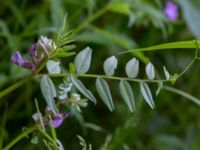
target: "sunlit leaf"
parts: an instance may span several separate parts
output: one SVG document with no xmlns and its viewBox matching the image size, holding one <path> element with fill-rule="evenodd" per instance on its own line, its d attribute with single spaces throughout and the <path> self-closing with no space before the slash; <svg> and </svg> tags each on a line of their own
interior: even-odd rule
<svg viewBox="0 0 200 150">
<path fill-rule="evenodd" d="M 131 12 L 130 7 L 128 4 L 122 2 L 119 2 L 115 3 L 111 3 L 108 8 L 110 11 L 114 11 L 113 12 L 122 14 L 127 15 Z"/>
<path fill-rule="evenodd" d="M 54 114 L 56 114 L 58 111 L 56 107 L 54 102 L 54 98 L 55 98 L 57 94 L 56 95 L 56 90 L 52 81 L 47 75 L 44 75 L 41 79 L 40 86 L 42 94 L 46 101 L 48 105 Z"/>
<path fill-rule="evenodd" d="M 133 58 L 127 62 L 125 69 L 126 73 L 128 77 L 133 78 L 137 77 L 137 76 L 139 72 L 139 61 L 135 58 Z"/>
<path fill-rule="evenodd" d="M 53 56 L 56 57 L 68 57 L 72 56 L 76 54 L 75 52 L 66 52 L 62 51 L 64 52 L 58 52 Z"/>
<path fill-rule="evenodd" d="M 121 80 L 119 85 L 120 91 L 120 93 L 123 99 L 127 105 L 131 112 L 133 112 L 134 109 L 135 111 L 135 108 L 134 95 L 132 89 L 130 85 L 127 81 Z"/>
<path fill-rule="evenodd" d="M 106 74 L 106 75 L 111 76 L 113 75 L 116 68 L 117 68 L 117 64 L 118 62 L 115 56 L 110 56 L 112 57 L 107 58 L 104 63 L 103 67 Z"/>
<path fill-rule="evenodd" d="M 71 79 L 75 87 L 88 99 L 95 103 L 96 103 L 96 99 L 90 91 L 83 85 L 81 81 L 77 79 L 72 76 L 71 75 Z"/>
<path fill-rule="evenodd" d="M 194 41 L 196 40 L 192 40 L 190 41 L 186 41 L 176 42 L 161 44 L 149 47 L 143 48 L 134 49 L 128 50 L 124 52 L 120 52 L 120 54 L 123 54 L 132 52 L 136 53 L 134 52 L 150 51 L 164 50 L 173 49 L 178 49 L 182 50 L 187 49 L 189 50 L 191 48 L 197 48 L 197 45 L 200 45 L 200 41 L 198 40 Z"/>
<path fill-rule="evenodd" d="M 91 62 L 92 49 L 90 47 L 86 47 L 85 49 L 78 53 L 76 57 L 75 58 L 74 62 L 75 66 L 77 72 L 82 74 L 86 73 L 89 69 Z"/>
<path fill-rule="evenodd" d="M 114 109 L 114 105 L 112 99 L 112 98 L 109 87 L 107 83 L 104 79 L 100 78 L 97 78 L 96 81 L 96 88 L 99 95 L 105 104 L 106 104 L 110 111 L 113 111 Z"/>
<path fill-rule="evenodd" d="M 70 63 L 69 66 L 69 72 L 71 73 L 75 73 L 75 67 L 73 63 Z"/>
<path fill-rule="evenodd" d="M 148 85 L 145 83 L 141 82 L 140 85 L 140 89 L 141 93 L 143 96 L 145 100 L 153 110 L 154 106 L 155 108 L 155 106 L 151 92 Z"/>
<path fill-rule="evenodd" d="M 146 74 L 148 78 L 148 79 L 153 80 L 155 78 L 155 74 L 154 67 L 152 63 L 149 63 L 147 64 L 145 70 L 146 68 Z"/>
</svg>

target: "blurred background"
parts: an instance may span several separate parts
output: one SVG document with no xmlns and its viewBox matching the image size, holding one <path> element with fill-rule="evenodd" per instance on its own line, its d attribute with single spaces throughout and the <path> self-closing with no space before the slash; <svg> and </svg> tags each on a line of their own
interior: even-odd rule
<svg viewBox="0 0 200 150">
<path fill-rule="evenodd" d="M 39 1 L 19 0 L 0 0 L 0 91 L 11 85 L 20 79 L 30 74 L 29 70 L 23 69 L 18 67 L 10 62 L 10 57 L 17 49 L 26 57 L 31 44 L 35 42 L 42 34 L 52 39 L 62 24 L 63 18 L 67 12 L 68 18 L 68 24 L 70 29 L 77 31 L 75 38 L 76 47 L 73 51 L 78 52 L 88 45 L 93 49 L 93 55 L 91 73 L 99 74 L 103 74 L 102 64 L 107 57 L 126 50 L 135 48 L 151 46 L 168 42 L 199 39 L 200 31 L 200 1 L 196 0 L 177 0 L 172 2 L 178 7 L 177 16 L 174 20 L 164 13 L 164 11 L 169 1 L 161 0 L 75 0 L 43 0 Z M 99 99 L 96 106 L 89 102 L 89 107 L 82 109 L 82 113 L 74 114 L 67 118 L 61 127 L 56 129 L 58 137 L 66 149 L 81 149 L 76 135 L 81 135 L 85 139 L 87 143 L 91 143 L 94 150 L 101 148 L 107 144 L 108 150 L 161 150 L 199 150 L 200 144 L 200 111 L 199 106 L 184 97 L 164 90 L 156 97 L 154 94 L 158 85 L 150 85 L 152 90 L 156 107 L 153 111 L 144 101 L 139 91 L 138 85 L 134 83 L 132 85 L 134 89 L 136 106 L 136 111 L 131 113 L 119 95 L 118 88 L 118 82 L 112 81 L 108 81 L 113 97 L 116 110 L 111 113 Z M 34 124 L 31 116 L 36 111 L 34 98 L 38 99 L 40 110 L 44 110 L 45 106 L 45 101 L 41 94 L 39 84 L 38 78 L 24 85 L 0 99 L 0 146 L 4 145 L 12 140 L 26 128 Z M 194 55 L 194 50 L 190 49 L 186 50 L 172 50 L 138 53 L 138 59 L 140 60 L 141 68 L 140 77 L 145 78 L 144 65 L 151 60 L 161 77 L 165 77 L 162 71 L 162 67 L 166 66 L 171 74 L 177 73 L 181 72 L 192 59 Z M 199 64 L 195 63 L 176 83 L 173 87 L 184 91 L 200 99 L 199 79 L 200 69 Z M 31 143 L 31 135 L 15 145 L 12 149 L 16 150 L 21 149 L 26 149 L 30 150 L 39 149 L 45 149 L 43 142 L 36 144 Z M 117 69 L 116 76 L 125 76 L 124 66 L 128 60 L 135 56 L 131 53 L 117 56 L 120 63 Z M 82 80 L 89 89 L 98 97 L 94 87 L 95 80 L 87 79 Z M 69 63 L 73 60 L 73 56 L 66 59 L 61 60 L 63 69 L 68 69 Z M 62 79 L 53 79 L 54 83 L 59 83 Z M 109 9 L 104 9 L 109 5 Z"/>
</svg>

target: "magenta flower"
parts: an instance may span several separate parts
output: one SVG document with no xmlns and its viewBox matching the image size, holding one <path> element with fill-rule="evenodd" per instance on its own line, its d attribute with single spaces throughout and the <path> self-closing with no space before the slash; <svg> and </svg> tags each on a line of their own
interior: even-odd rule
<svg viewBox="0 0 200 150">
<path fill-rule="evenodd" d="M 29 48 L 29 52 L 28 52 L 31 57 L 33 62 L 35 63 L 33 64 L 37 64 L 38 62 L 38 58 L 37 45 L 35 42 L 33 45 L 32 43 L 30 50 Z"/>
<path fill-rule="evenodd" d="M 60 113 L 58 113 L 54 115 L 55 114 L 51 114 L 51 110 L 48 106 L 45 110 L 45 112 L 46 116 L 42 118 L 47 118 L 43 120 L 44 124 L 46 125 L 50 125 L 50 118 L 52 119 L 53 127 L 56 128 L 60 127 L 62 124 L 65 118 L 66 118 L 70 115 L 69 114 L 68 112 Z M 43 116 L 39 113 L 34 113 L 32 116 L 33 120 L 36 122 L 38 122 L 40 117 L 41 117 Z"/>
<path fill-rule="evenodd" d="M 53 113 L 51 116 L 51 109 L 48 105 L 45 110 L 45 114 L 48 115 L 48 118 L 45 122 L 48 124 L 50 124 L 50 114 L 53 122 L 54 129 L 55 128 L 59 127 L 62 123 L 63 123 L 64 119 L 68 117 L 69 115 L 69 113 L 67 112 L 62 113 L 58 113 L 54 115 Z"/>
<path fill-rule="evenodd" d="M 30 50 L 29 48 L 29 52 L 28 52 L 31 57 L 32 61 L 32 62 L 27 61 L 23 59 L 21 55 L 18 51 L 11 56 L 11 61 L 21 67 L 29 69 L 34 70 L 36 65 L 38 65 L 40 63 L 44 56 L 44 51 L 48 56 L 49 52 L 48 52 L 51 48 L 52 45 L 55 50 L 56 48 L 56 46 L 52 39 L 48 39 L 47 37 L 43 36 L 41 36 L 38 41 L 37 43 L 32 44 Z"/>
<path fill-rule="evenodd" d="M 164 13 L 167 18 L 172 21 L 175 21 L 178 17 L 178 8 L 177 4 L 174 3 L 170 1 L 167 1 L 166 7 L 164 9 Z"/>
<path fill-rule="evenodd" d="M 21 67 L 33 70 L 35 67 L 36 66 L 32 63 L 23 59 L 20 53 L 18 51 L 11 56 L 11 61 L 16 64 L 20 66 Z"/>
<path fill-rule="evenodd" d="M 53 124 L 54 128 L 57 128 L 63 123 L 64 119 L 68 117 L 69 115 L 69 113 L 67 112 L 63 112 L 65 113 L 59 113 L 54 116 L 53 115 L 52 121 L 53 119 Z"/>
</svg>

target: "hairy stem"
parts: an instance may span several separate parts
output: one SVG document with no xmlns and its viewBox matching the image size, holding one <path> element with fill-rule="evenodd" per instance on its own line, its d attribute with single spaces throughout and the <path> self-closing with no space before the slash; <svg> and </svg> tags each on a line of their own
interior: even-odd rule
<svg viewBox="0 0 200 150">
<path fill-rule="evenodd" d="M 48 75 L 50 77 L 61 77 L 72 76 L 70 75 L 78 77 L 91 78 L 98 78 L 98 77 L 106 79 L 115 80 L 125 80 L 135 82 L 148 82 L 153 83 L 166 82 L 170 82 L 173 80 L 165 80 L 167 79 L 160 80 L 156 80 L 142 79 L 138 79 L 125 77 L 109 76 L 105 75 L 91 74 L 84 74 L 74 73 L 70 73 L 54 74 L 44 74 L 40 73 L 42 74 L 38 74 L 38 76 Z"/>
</svg>

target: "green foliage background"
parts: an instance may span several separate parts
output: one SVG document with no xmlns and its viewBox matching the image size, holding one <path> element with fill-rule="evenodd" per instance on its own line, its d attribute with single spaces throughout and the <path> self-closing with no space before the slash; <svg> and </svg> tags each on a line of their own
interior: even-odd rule
<svg viewBox="0 0 200 150">
<path fill-rule="evenodd" d="M 19 68 L 10 62 L 10 57 L 17 49 L 25 56 L 32 43 L 36 42 L 40 35 L 45 35 L 52 38 L 62 23 L 65 13 L 68 13 L 68 19 L 69 27 L 77 33 L 75 37 L 76 41 L 76 52 L 89 45 L 93 50 L 92 67 L 89 72 L 94 72 L 99 74 L 103 73 L 102 65 L 105 58 L 115 54 L 132 48 L 152 46 L 158 44 L 175 41 L 198 39 L 200 30 L 199 26 L 200 15 L 199 8 L 195 1 L 177 1 L 180 7 L 179 18 L 176 22 L 171 22 L 166 19 L 162 11 L 166 1 L 154 0 L 156 1 L 140 0 L 112 0 L 108 1 L 104 0 L 45 0 L 39 1 L 17 0 L 1 0 L 0 3 L 0 72 L 0 92 L 4 89 L 30 73 L 28 70 Z M 82 110 L 81 114 L 71 115 L 60 128 L 56 129 L 58 137 L 66 149 L 81 149 L 76 135 L 81 135 L 87 142 L 92 144 L 93 149 L 99 149 L 106 145 L 109 150 L 126 150 L 133 149 L 144 150 L 142 149 L 153 150 L 158 149 L 175 150 L 179 149 L 184 150 L 197 150 L 200 146 L 200 111 L 199 106 L 179 95 L 162 90 L 157 98 L 154 93 L 154 99 L 156 106 L 154 110 L 151 110 L 141 97 L 137 84 L 132 84 L 135 90 L 136 111 L 132 114 L 119 96 L 118 87 L 118 82 L 108 81 L 110 87 L 116 108 L 114 112 L 110 112 L 99 99 L 95 107 L 91 102 L 88 107 Z M 45 102 L 41 95 L 38 78 L 34 80 L 24 85 L 13 92 L 0 99 L 0 148 L 22 132 L 23 128 L 32 125 L 34 122 L 31 117 L 36 110 L 33 98 L 37 97 L 41 110 L 45 109 Z M 193 50 L 190 49 L 186 50 L 180 50 L 154 51 L 136 54 L 142 63 L 141 69 L 149 60 L 154 64 L 161 76 L 164 76 L 162 72 L 162 66 L 165 65 L 172 74 L 179 72 L 190 62 L 194 54 Z M 182 90 L 196 97 L 200 97 L 200 93 L 199 86 L 200 80 L 199 76 L 200 70 L 199 64 L 195 63 L 190 69 L 182 78 L 178 80 L 174 87 Z M 31 136 L 24 139 L 12 148 L 15 149 L 44 149 L 43 144 L 41 141 L 37 145 L 31 144 Z M 117 74 L 121 76 L 125 76 L 124 65 L 133 56 L 132 52 L 118 57 L 120 63 L 117 70 Z M 94 89 L 95 80 L 85 79 L 84 82 L 89 89 Z M 69 62 L 73 60 L 73 57 L 63 60 L 62 59 L 63 69 L 67 69 Z M 99 16 L 93 21 L 96 12 L 99 12 Z M 144 70 L 141 70 L 141 77 L 145 77 Z M 62 81 L 60 79 L 54 79 L 54 83 Z M 156 90 L 156 86 L 152 85 L 153 92 Z M 103 10 L 109 6 L 108 12 Z M 91 91 L 95 94 L 95 89 Z"/>
</svg>

